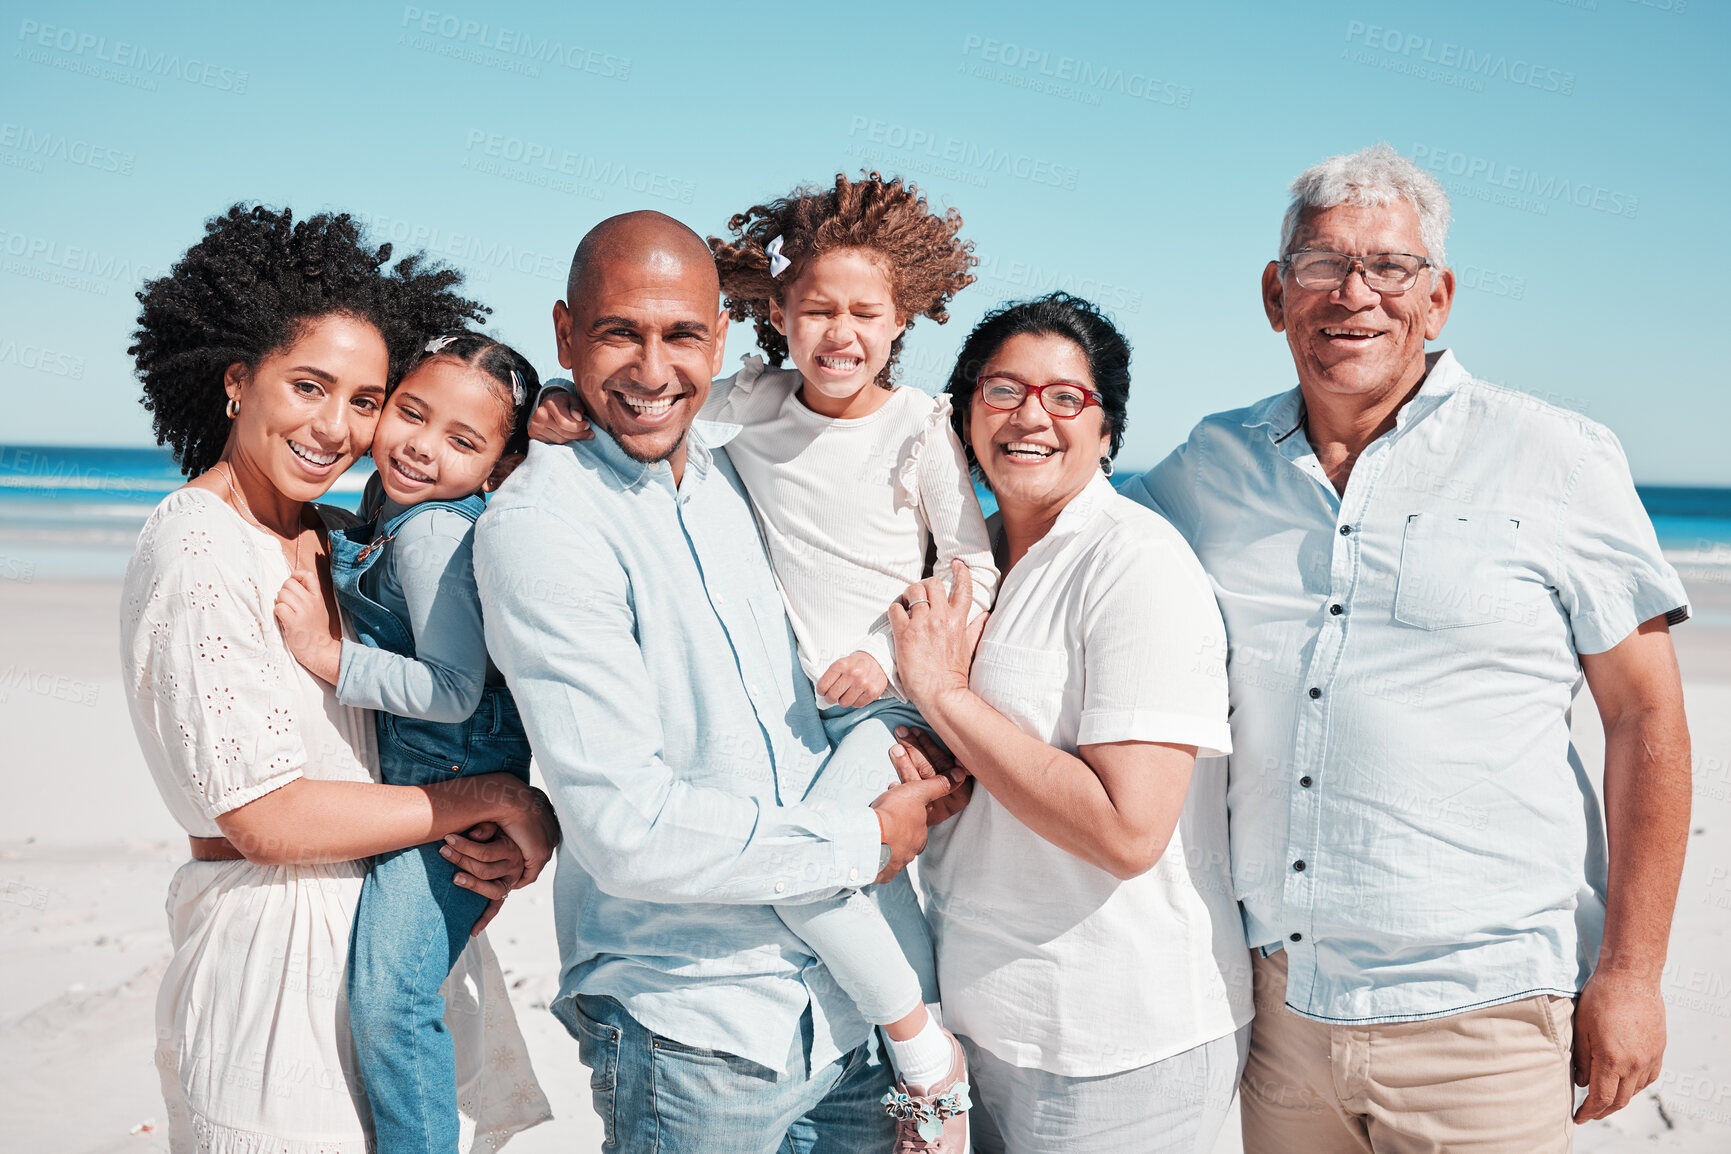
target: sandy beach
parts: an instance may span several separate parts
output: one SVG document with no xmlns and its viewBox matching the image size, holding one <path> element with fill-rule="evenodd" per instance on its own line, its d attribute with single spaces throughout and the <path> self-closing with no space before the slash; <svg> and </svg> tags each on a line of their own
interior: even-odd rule
<svg viewBox="0 0 1731 1154">
<path fill-rule="evenodd" d="M 0 812 L 0 1049 L 5 1058 L 0 1094 L 0 1131 L 5 1149 L 30 1152 L 167 1151 L 157 1075 L 152 1063 L 154 996 L 169 949 L 162 903 L 170 876 L 186 857 L 185 839 L 162 805 L 135 746 L 117 670 L 117 581 L 0 579 L 0 723 L 8 804 Z M 1694 743 L 1695 813 L 1664 987 L 1670 1010 L 1670 1043 L 1663 1077 L 1621 1115 L 1578 1132 L 1577 1150 L 1720 1151 L 1731 1147 L 1731 835 L 1731 573 L 1703 569 L 1689 583 L 1698 619 L 1676 631 Z M 516 1153 L 597 1149 L 601 1138 L 575 1045 L 545 1010 L 558 980 L 548 879 L 513 897 L 491 931 L 529 1046 L 557 1119 L 512 1141 Z M 1603 756 L 1596 712 L 1585 694 L 1576 706 L 1575 731 L 1589 766 Z M 1238 1149 L 1235 1120 L 1218 1149 Z"/>
</svg>

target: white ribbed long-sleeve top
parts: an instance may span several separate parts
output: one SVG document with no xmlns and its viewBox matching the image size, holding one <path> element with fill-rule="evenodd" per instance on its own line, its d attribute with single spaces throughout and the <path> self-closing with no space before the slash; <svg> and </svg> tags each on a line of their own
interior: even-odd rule
<svg viewBox="0 0 1731 1154">
<path fill-rule="evenodd" d="M 758 357 L 748 357 L 740 373 L 714 383 L 703 417 L 741 427 L 726 449 L 751 498 L 797 639 L 802 666 L 815 683 L 837 659 L 862 650 L 876 659 L 889 676 L 893 692 L 898 685 L 887 617 L 888 606 L 925 573 L 928 550 L 935 551 L 934 573 L 948 576 L 951 558 L 960 558 L 971 568 L 975 614 L 990 607 L 997 582 L 989 537 L 960 444 L 950 424 L 950 398 L 900 386 L 879 411 L 857 419 L 833 419 L 814 412 L 799 401 L 799 371 L 768 369 Z"/>
</svg>

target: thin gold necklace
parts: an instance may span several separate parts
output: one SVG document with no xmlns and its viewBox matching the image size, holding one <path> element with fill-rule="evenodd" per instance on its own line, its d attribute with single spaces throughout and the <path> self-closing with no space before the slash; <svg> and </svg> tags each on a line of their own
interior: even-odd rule
<svg viewBox="0 0 1731 1154">
<path fill-rule="evenodd" d="M 273 532 L 265 527 L 251 511 L 249 505 L 244 497 L 236 488 L 229 475 L 233 468 L 225 461 L 217 463 L 221 470 L 219 474 L 245 519 L 268 535 L 277 536 Z M 299 565 L 302 537 L 304 533 L 297 516 L 297 528 L 294 553 L 291 563 L 291 573 L 300 571 Z"/>
</svg>

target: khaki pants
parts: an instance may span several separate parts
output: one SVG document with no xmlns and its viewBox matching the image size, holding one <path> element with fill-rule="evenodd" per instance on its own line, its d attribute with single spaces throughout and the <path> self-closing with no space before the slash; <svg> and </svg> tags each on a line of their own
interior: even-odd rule
<svg viewBox="0 0 1731 1154">
<path fill-rule="evenodd" d="M 1244 1154 L 1409 1154 L 1469 1151 L 1479 1154 L 1548 1154 L 1572 1149 L 1572 999 L 1544 995 L 1425 1021 L 1354 1026 L 1325 1024 L 1300 1017 L 1284 1007 L 1288 957 L 1284 951 L 1265 959 L 1252 950 L 1256 1008 L 1249 1057 L 1241 1087 Z"/>
</svg>

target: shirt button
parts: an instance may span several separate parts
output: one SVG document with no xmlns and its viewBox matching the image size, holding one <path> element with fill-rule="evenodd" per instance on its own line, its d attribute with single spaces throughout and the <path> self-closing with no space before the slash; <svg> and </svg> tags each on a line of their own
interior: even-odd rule
<svg viewBox="0 0 1731 1154">
<path fill-rule="evenodd" d="M 777 882 L 774 887 L 775 892 L 779 894 L 785 891 L 786 887 L 786 882 Z"/>
<path fill-rule="evenodd" d="M 1343 606 L 1338 603 L 1330 604 L 1329 611 L 1332 615 L 1341 615 L 1344 611 Z"/>
<path fill-rule="evenodd" d="M 1302 933 L 1295 932 L 1289 935 L 1289 940 L 1293 942 L 1298 942 L 1302 941 L 1303 937 Z"/>
<path fill-rule="evenodd" d="M 849 882 L 857 882 L 859 878 L 859 870 L 856 868 L 852 868 L 849 873 Z"/>
<path fill-rule="evenodd" d="M 1308 775 L 1303 775 L 1299 780 L 1300 787 L 1309 788 L 1313 785 L 1313 779 Z"/>
<path fill-rule="evenodd" d="M 1308 696 L 1312 699 L 1319 699 L 1322 695 L 1322 690 L 1317 687 L 1311 687 L 1308 691 Z"/>
<path fill-rule="evenodd" d="M 1306 862 L 1301 859 L 1294 862 L 1292 868 L 1297 872 L 1303 872 L 1306 868 Z"/>
<path fill-rule="evenodd" d="M 1352 531 L 1352 526 L 1344 524 L 1339 527 L 1340 535 L 1345 536 L 1350 535 Z"/>
</svg>

